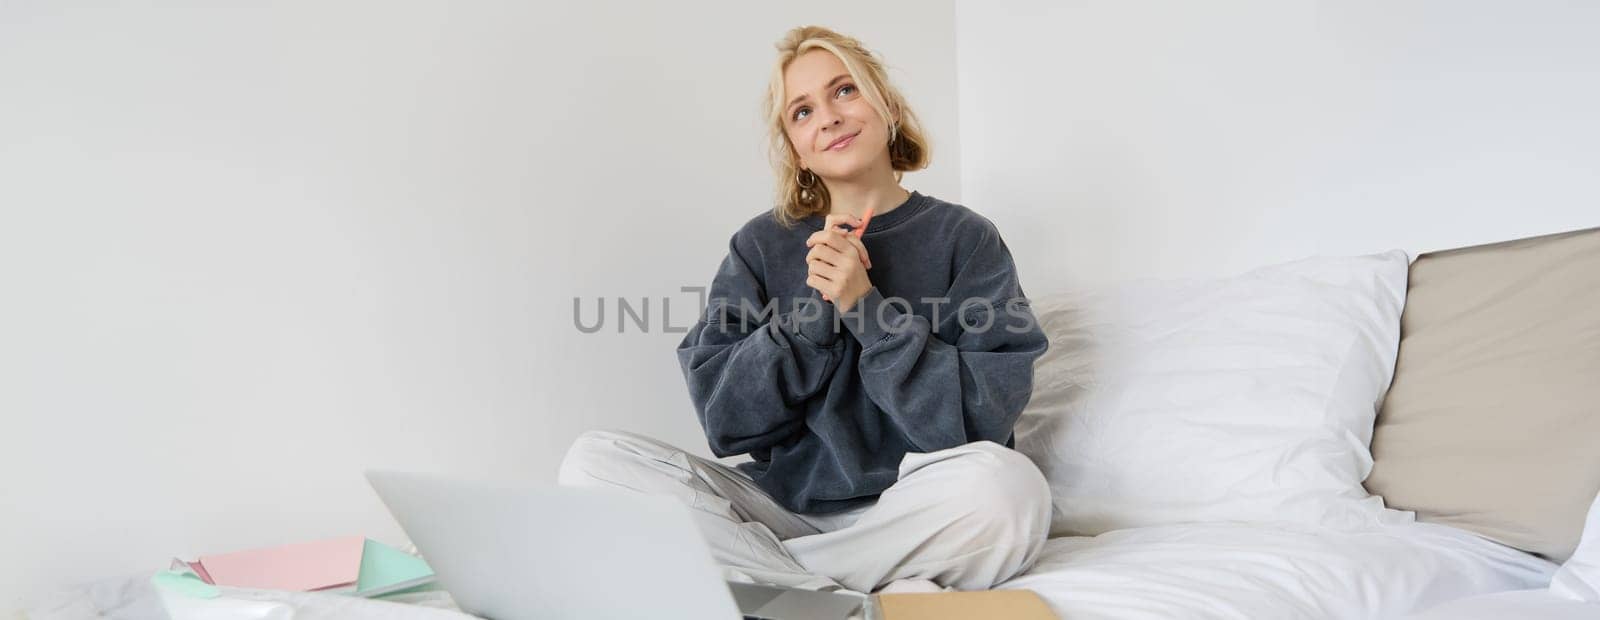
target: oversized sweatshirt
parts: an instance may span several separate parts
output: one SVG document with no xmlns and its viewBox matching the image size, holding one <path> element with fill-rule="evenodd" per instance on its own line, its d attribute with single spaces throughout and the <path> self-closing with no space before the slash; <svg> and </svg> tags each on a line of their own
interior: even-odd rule
<svg viewBox="0 0 1600 620">
<path fill-rule="evenodd" d="M 898 480 L 898 465 L 906 452 L 931 452 L 985 439 L 1014 448 L 1013 427 L 1031 396 L 1034 362 L 1049 346 L 1026 299 L 1010 252 L 992 221 L 963 206 L 912 191 L 906 202 L 871 219 L 861 240 L 873 265 L 866 273 L 874 287 L 845 314 L 807 283 L 806 240 L 825 225 L 823 216 L 812 216 L 787 229 L 768 211 L 753 218 L 735 232 L 706 297 L 704 313 L 683 337 L 676 353 L 712 453 L 719 457 L 749 453 L 754 460 L 736 466 L 791 512 L 832 513 L 869 502 Z"/>
</svg>

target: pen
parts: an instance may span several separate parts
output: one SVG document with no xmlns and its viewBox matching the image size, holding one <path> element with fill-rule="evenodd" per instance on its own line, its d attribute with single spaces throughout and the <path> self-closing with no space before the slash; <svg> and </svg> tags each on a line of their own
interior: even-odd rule
<svg viewBox="0 0 1600 620">
<path fill-rule="evenodd" d="M 861 226 L 855 228 L 853 232 L 858 239 L 862 237 L 874 213 L 875 212 L 870 206 L 865 212 L 862 218 L 862 222 Z"/>
</svg>

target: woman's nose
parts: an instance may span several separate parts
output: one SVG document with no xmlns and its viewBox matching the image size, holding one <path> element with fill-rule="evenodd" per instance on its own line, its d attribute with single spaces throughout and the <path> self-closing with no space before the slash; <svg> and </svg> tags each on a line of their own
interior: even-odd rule
<svg viewBox="0 0 1600 620">
<path fill-rule="evenodd" d="M 823 129 L 827 129 L 838 125 L 841 121 L 840 116 L 831 110 L 824 108 L 820 108 L 815 114 L 821 117 L 821 124 Z"/>
</svg>

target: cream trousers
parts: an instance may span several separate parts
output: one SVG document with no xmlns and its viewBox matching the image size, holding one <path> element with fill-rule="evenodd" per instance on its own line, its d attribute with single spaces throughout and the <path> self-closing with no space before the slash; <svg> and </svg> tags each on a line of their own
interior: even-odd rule
<svg viewBox="0 0 1600 620">
<path fill-rule="evenodd" d="M 730 580 L 759 582 L 818 590 L 841 590 L 867 594 L 900 579 L 924 579 L 959 590 L 985 590 L 1028 569 L 1038 558 L 1048 534 L 1051 515 L 1050 491 L 1038 468 L 1022 454 L 987 440 L 929 453 L 906 453 L 899 466 L 898 481 L 867 505 L 834 514 L 801 514 L 785 509 L 736 468 L 693 455 L 661 441 L 623 431 L 590 431 L 576 439 L 561 464 L 557 481 L 563 486 L 617 488 L 677 498 L 689 506 L 718 563 Z"/>
</svg>

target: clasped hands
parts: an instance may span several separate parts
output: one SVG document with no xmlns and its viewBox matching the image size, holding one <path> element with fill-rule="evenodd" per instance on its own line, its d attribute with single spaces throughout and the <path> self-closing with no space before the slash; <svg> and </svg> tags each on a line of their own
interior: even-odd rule
<svg viewBox="0 0 1600 620">
<path fill-rule="evenodd" d="M 861 218 L 846 214 L 827 215 L 823 229 L 812 234 L 807 240 L 807 246 L 811 248 L 807 255 L 808 273 L 806 284 L 820 291 L 824 300 L 832 301 L 841 313 L 848 312 L 859 299 L 867 294 L 873 286 L 866 272 L 872 265 L 865 247 L 857 236 L 843 228 L 844 223 L 856 228 L 863 225 Z"/>
</svg>

